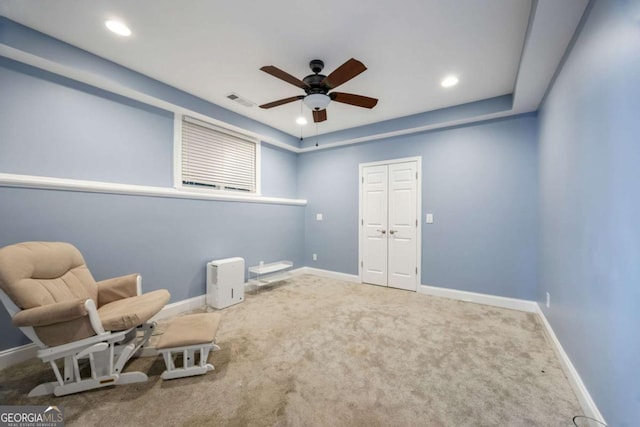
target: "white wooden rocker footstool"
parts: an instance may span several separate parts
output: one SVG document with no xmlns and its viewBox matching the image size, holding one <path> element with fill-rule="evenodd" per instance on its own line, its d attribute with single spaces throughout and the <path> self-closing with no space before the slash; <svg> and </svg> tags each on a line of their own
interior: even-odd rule
<svg viewBox="0 0 640 427">
<path fill-rule="evenodd" d="M 157 343 L 156 348 L 163 356 L 166 368 L 161 377 L 166 380 L 204 374 L 215 369 L 213 365 L 206 362 L 210 351 L 221 350 L 215 343 L 215 339 L 221 317 L 220 313 L 203 313 L 183 316 L 172 319 L 166 330 Z M 174 360 L 181 353 L 183 357 L 182 367 L 176 367 Z M 200 357 L 196 365 L 196 355 Z"/>
</svg>

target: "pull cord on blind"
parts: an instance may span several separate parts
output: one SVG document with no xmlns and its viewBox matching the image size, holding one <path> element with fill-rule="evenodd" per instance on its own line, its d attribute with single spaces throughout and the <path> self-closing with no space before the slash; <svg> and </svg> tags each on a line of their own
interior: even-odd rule
<svg viewBox="0 0 640 427">
<path fill-rule="evenodd" d="M 189 117 L 184 117 L 182 121 L 182 182 L 186 185 L 200 186 L 228 190 L 251 192 L 256 192 L 256 142 L 243 135 L 227 130 L 216 127 Z"/>
</svg>

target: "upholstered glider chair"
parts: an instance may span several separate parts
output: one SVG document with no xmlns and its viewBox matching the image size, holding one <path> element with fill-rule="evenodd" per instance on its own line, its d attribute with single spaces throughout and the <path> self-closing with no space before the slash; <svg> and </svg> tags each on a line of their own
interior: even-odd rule
<svg viewBox="0 0 640 427">
<path fill-rule="evenodd" d="M 42 361 L 50 363 L 57 381 L 39 385 L 30 392 L 30 396 L 53 394 L 59 396 L 111 385 L 147 381 L 147 375 L 141 372 L 122 372 L 127 361 L 147 343 L 156 324 L 148 320 L 161 310 L 171 297 L 166 290 L 158 290 L 141 295 L 141 277 L 136 274 L 95 282 L 80 252 L 71 244 L 59 242 L 26 242 L 0 248 L 0 298 L 12 317 L 12 323 L 39 347 L 37 354 Z M 60 359 L 63 371 L 58 367 Z"/>
</svg>

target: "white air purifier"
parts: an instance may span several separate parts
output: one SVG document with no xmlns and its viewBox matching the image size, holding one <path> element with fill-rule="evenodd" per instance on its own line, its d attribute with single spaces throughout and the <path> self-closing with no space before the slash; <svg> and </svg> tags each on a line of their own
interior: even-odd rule
<svg viewBox="0 0 640 427">
<path fill-rule="evenodd" d="M 210 261 L 207 265 L 207 286 L 206 303 L 211 306 L 217 309 L 222 309 L 241 302 L 244 300 L 244 259 L 239 257 Z"/>
</svg>

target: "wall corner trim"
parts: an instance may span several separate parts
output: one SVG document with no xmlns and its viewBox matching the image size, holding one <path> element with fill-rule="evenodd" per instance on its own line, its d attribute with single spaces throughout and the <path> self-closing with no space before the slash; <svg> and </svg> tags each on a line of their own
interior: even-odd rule
<svg viewBox="0 0 640 427">
<path fill-rule="evenodd" d="M 167 187 L 136 185 L 107 182 L 48 177 L 0 173 L 0 187 L 9 187 L 54 190 L 99 193 L 133 195 L 155 197 L 235 202 L 258 203 L 290 205 L 303 206 L 307 204 L 307 200 L 237 194 L 223 194 L 223 192 L 186 191 Z"/>
<path fill-rule="evenodd" d="M 539 304 L 540 303 L 536 303 L 537 310 L 536 312 L 541 320 L 542 325 L 546 335 L 557 355 L 563 370 L 586 416 L 593 418 L 606 425 L 606 422 L 601 414 L 577 371 L 568 356 L 554 332 Z"/>
</svg>

